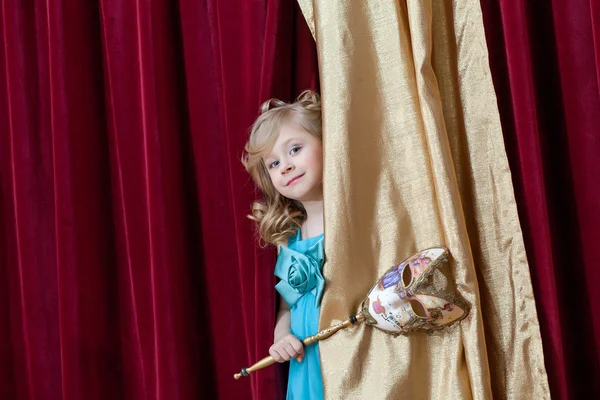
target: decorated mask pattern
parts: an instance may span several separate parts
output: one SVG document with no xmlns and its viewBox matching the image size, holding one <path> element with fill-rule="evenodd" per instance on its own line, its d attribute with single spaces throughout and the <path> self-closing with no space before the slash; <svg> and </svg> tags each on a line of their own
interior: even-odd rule
<svg viewBox="0 0 600 400">
<path fill-rule="evenodd" d="M 361 307 L 367 323 L 392 334 L 404 334 L 415 331 L 430 332 L 441 329 L 461 320 L 468 314 L 469 306 L 464 299 L 453 294 L 440 292 L 432 293 L 426 293 L 422 291 L 422 284 L 432 272 L 448 260 L 448 250 L 443 247 L 435 247 L 418 252 L 398 265 L 391 268 L 386 272 L 371 290 Z"/>
</svg>

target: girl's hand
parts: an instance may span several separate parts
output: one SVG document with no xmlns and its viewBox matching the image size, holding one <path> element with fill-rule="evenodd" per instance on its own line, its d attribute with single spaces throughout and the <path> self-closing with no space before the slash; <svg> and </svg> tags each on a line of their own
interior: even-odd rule
<svg viewBox="0 0 600 400">
<path fill-rule="evenodd" d="M 295 357 L 299 363 L 301 362 L 304 356 L 304 348 L 302 342 L 298 338 L 291 334 L 287 334 L 281 339 L 273 344 L 269 349 L 269 353 L 277 362 L 282 363 L 291 359 Z"/>
</svg>

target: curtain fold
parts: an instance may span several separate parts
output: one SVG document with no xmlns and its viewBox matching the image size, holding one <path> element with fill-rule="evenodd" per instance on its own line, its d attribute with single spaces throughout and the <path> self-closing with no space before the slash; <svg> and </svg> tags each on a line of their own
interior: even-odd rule
<svg viewBox="0 0 600 400">
<path fill-rule="evenodd" d="M 378 275 L 419 249 L 445 243 L 453 254 L 449 267 L 434 279 L 434 286 L 458 290 L 472 305 L 471 313 L 459 326 L 430 337 L 414 335 L 397 339 L 368 327 L 358 328 L 327 340 L 320 345 L 326 398 L 347 398 L 550 398 L 533 292 L 489 68 L 480 7 L 477 1 L 445 2 L 423 1 L 360 3 L 300 0 L 300 4 L 316 39 L 324 107 L 326 264 L 325 271 L 328 288 L 323 300 L 321 319 L 322 328 L 354 312 Z"/>
<path fill-rule="evenodd" d="M 508 158 L 512 169 L 516 195 L 537 301 L 547 367 L 553 398 L 559 399 L 586 398 L 600 392 L 598 380 L 599 368 L 598 309 L 600 305 L 594 283 L 600 279 L 595 265 L 599 250 L 595 243 L 599 237 L 600 195 L 596 182 L 600 166 L 600 139 L 600 97 L 598 77 L 600 71 L 598 39 L 599 33 L 597 1 L 564 3 L 554 2 L 548 7 L 539 7 L 527 1 L 482 1 L 491 65 L 501 116 Z"/>
<path fill-rule="evenodd" d="M 282 398 L 284 373 L 277 367 L 255 373 L 249 380 L 233 381 L 231 375 L 266 354 L 271 342 L 275 302 L 272 250 L 257 248 L 252 226 L 245 216 L 256 194 L 238 159 L 260 102 L 274 96 L 289 100 L 303 89 L 318 87 L 316 50 L 311 30 L 319 46 L 325 112 L 327 184 L 326 217 L 329 297 L 324 300 L 323 327 L 353 311 L 379 273 L 416 249 L 446 242 L 455 257 L 436 283 L 456 280 L 458 290 L 474 304 L 469 318 L 443 335 L 392 339 L 366 327 L 339 334 L 321 345 L 327 398 L 419 397 L 446 398 L 547 398 L 545 362 L 553 399 L 582 398 L 598 393 L 600 310 L 597 269 L 599 228 L 600 122 L 600 6 L 596 1 L 555 2 L 545 7 L 521 0 L 481 1 L 491 68 L 544 341 L 544 358 L 541 354 L 525 256 L 523 252 L 490 82 L 478 3 L 425 1 L 349 3 L 300 0 L 304 17 L 292 3 L 278 0 L 182 1 L 15 2 L 0 0 L 0 366 L 0 399 L 93 399 Z M 390 367 L 398 380 L 384 380 Z M 388 371 L 372 368 L 383 360 Z"/>
<path fill-rule="evenodd" d="M 240 0 L 230 4 L 214 1 L 205 2 L 187 1 L 181 4 L 182 32 L 187 95 L 189 104 L 191 137 L 189 144 L 194 155 L 194 180 L 197 184 L 199 204 L 198 224 L 202 238 L 203 259 L 210 339 L 202 345 L 212 347 L 214 397 L 223 398 L 281 398 L 285 390 L 283 372 L 276 367 L 261 371 L 244 380 L 233 381 L 233 374 L 268 354 L 268 348 L 272 345 L 276 302 L 274 274 L 275 254 L 272 248 L 260 249 L 253 225 L 247 217 L 252 202 L 256 195 L 252 181 L 240 162 L 242 151 L 261 103 L 272 97 L 290 100 L 305 88 L 315 88 L 318 84 L 316 52 L 311 36 L 295 3 L 272 0 L 255 4 Z"/>
<path fill-rule="evenodd" d="M 260 103 L 274 95 L 289 100 L 301 90 L 318 85 L 314 42 L 294 3 L 275 0 L 241 1 L 134 1 L 104 0 L 97 2 L 65 1 L 0 2 L 0 240 L 0 399 L 112 399 L 279 398 L 284 388 L 275 367 L 238 382 L 232 375 L 264 355 L 272 343 L 275 301 L 273 249 L 258 249 L 251 221 L 245 218 L 256 192 L 239 159 Z"/>
</svg>

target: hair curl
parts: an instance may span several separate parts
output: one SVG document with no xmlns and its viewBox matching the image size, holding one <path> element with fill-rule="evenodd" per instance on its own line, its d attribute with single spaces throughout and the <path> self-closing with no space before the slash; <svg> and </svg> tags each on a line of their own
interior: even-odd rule
<svg viewBox="0 0 600 400">
<path fill-rule="evenodd" d="M 253 203 L 249 218 L 256 222 L 258 232 L 262 241 L 272 245 L 285 244 L 288 238 L 296 234 L 307 214 L 299 201 L 287 198 L 279 193 L 273 185 L 264 159 L 271 151 L 279 135 L 281 127 L 287 123 L 293 123 L 322 141 L 321 112 L 321 104 L 319 94 L 308 89 L 300 94 L 294 103 L 287 103 L 274 98 L 263 103 L 260 109 L 261 113 L 252 126 L 249 140 L 246 144 L 242 162 L 245 168 L 263 194 L 263 198 Z"/>
</svg>

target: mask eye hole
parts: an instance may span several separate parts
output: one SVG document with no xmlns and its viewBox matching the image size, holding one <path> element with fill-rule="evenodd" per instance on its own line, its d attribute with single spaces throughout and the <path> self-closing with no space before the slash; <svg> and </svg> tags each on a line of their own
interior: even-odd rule
<svg viewBox="0 0 600 400">
<path fill-rule="evenodd" d="M 404 268 L 402 272 L 402 277 L 403 283 L 405 288 L 409 286 L 409 285 L 412 281 L 413 276 L 412 275 L 412 271 L 409 264 L 407 263 Z"/>
<path fill-rule="evenodd" d="M 414 299 L 410 299 L 409 301 L 412 309 L 414 313 L 418 316 L 423 318 L 427 318 L 427 312 L 424 306 L 418 301 Z"/>
</svg>

